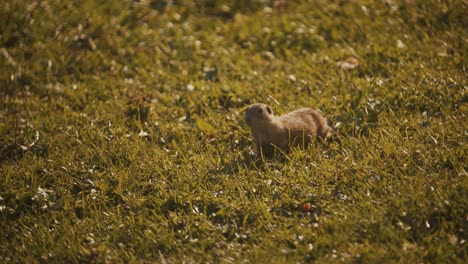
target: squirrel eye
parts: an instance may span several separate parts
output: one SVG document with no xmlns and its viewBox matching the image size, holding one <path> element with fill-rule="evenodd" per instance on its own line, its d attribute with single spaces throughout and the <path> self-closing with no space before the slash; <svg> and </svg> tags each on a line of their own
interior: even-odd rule
<svg viewBox="0 0 468 264">
<path fill-rule="evenodd" d="M 263 109 L 258 109 L 257 113 L 259 114 L 263 113 Z"/>
</svg>

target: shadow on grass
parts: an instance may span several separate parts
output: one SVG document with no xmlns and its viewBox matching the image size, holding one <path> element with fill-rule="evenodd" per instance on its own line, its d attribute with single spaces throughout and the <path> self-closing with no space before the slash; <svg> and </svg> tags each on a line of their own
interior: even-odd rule
<svg viewBox="0 0 468 264">
<path fill-rule="evenodd" d="M 2 164 L 8 161 L 12 161 L 17 162 L 22 159 L 27 152 L 31 152 L 34 155 L 41 157 L 47 157 L 49 150 L 47 146 L 41 144 L 37 144 L 33 146 L 29 147 L 24 146 L 16 143 L 11 143 L 13 144 L 8 144 L 0 147 L 0 164 Z"/>
</svg>

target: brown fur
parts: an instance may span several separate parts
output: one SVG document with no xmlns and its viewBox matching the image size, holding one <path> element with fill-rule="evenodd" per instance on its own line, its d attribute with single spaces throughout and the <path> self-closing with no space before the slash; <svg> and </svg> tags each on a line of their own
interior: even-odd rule
<svg viewBox="0 0 468 264">
<path fill-rule="evenodd" d="M 314 138 L 320 138 L 325 139 L 328 133 L 334 132 L 332 128 L 328 126 L 327 119 L 323 117 L 321 113 L 312 108 L 301 108 L 280 116 L 274 116 L 273 112 L 269 106 L 265 104 L 257 103 L 248 107 L 245 114 L 245 120 L 250 129 L 257 151 L 260 152 L 260 148 L 272 145 L 285 151 L 290 147 L 306 147 Z"/>
</svg>

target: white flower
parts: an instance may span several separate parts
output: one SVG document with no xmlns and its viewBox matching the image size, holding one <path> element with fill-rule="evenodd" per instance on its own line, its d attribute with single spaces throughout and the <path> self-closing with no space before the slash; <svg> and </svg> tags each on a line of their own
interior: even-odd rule
<svg viewBox="0 0 468 264">
<path fill-rule="evenodd" d="M 48 193 L 47 195 L 48 191 L 49 193 L 53 191 L 45 189 L 44 189 L 39 186 L 38 189 L 38 194 L 42 195 L 45 199 L 46 198 L 48 197 Z"/>
<path fill-rule="evenodd" d="M 141 130 L 139 134 L 140 137 L 144 137 L 149 136 L 149 133 L 145 132 L 146 131 Z"/>
<path fill-rule="evenodd" d="M 195 90 L 195 86 L 192 84 L 188 84 L 186 87 L 186 88 L 189 92 L 193 92 Z"/>
</svg>

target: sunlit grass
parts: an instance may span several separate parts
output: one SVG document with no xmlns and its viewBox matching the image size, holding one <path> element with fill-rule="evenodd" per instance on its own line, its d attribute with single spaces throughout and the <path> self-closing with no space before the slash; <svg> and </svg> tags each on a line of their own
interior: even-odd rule
<svg viewBox="0 0 468 264">
<path fill-rule="evenodd" d="M 466 263 L 466 245 L 468 222 L 466 162 L 467 123 L 466 66 L 466 2 L 455 1 L 203 1 L 163 1 L 67 2 L 5 1 L 0 3 L 0 81 L 0 230 L 0 261 L 5 262 L 206 262 L 320 262 L 403 262 Z M 263 161 L 255 156 L 242 110 L 254 101 L 270 104 L 278 115 L 306 105 L 316 107 L 338 126 L 337 134 L 325 142 L 315 142 L 307 150 L 298 150 Z M 310 212 L 302 213 L 303 203 L 312 203 Z M 357 63 L 345 69 L 344 62 Z"/>
</svg>

